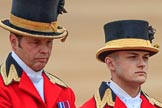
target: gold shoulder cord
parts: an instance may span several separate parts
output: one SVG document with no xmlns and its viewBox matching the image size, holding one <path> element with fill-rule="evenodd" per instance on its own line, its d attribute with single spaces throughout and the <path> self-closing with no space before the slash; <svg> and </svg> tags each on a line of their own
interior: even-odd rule
<svg viewBox="0 0 162 108">
<path fill-rule="evenodd" d="M 56 84 L 58 84 L 64 87 L 67 87 L 67 85 L 62 81 L 58 78 L 54 76 L 49 73 L 45 72 L 45 73 L 50 80 L 52 82 Z"/>
<path fill-rule="evenodd" d="M 102 100 L 101 99 L 99 92 L 98 90 L 97 94 L 94 95 L 94 96 L 96 103 L 97 108 L 102 108 L 107 104 L 110 106 L 114 106 L 115 103 L 112 98 L 112 93 L 110 89 L 107 89 L 105 92 L 105 93 Z"/>
<path fill-rule="evenodd" d="M 148 96 L 148 95 L 144 93 L 144 94 L 151 104 L 159 106 L 161 108 L 162 108 L 162 103 L 157 100 L 153 98 Z"/>
</svg>

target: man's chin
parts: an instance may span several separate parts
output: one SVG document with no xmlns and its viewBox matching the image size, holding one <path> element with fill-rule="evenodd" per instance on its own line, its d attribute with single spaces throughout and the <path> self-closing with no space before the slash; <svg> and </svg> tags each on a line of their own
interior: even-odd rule
<svg viewBox="0 0 162 108">
<path fill-rule="evenodd" d="M 141 85 L 146 82 L 146 79 L 141 79 L 137 81 L 140 85 Z"/>
<path fill-rule="evenodd" d="M 46 63 L 44 65 L 40 64 L 42 65 L 35 66 L 34 71 L 38 72 L 39 71 L 43 69 L 45 67 Z"/>
</svg>

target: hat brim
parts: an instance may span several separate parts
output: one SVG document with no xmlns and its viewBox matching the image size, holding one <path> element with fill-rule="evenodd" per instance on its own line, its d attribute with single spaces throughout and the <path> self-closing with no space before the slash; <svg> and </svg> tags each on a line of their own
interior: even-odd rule
<svg viewBox="0 0 162 108">
<path fill-rule="evenodd" d="M 5 29 L 11 32 L 25 36 L 35 37 L 44 38 L 52 38 L 57 39 L 66 37 L 68 35 L 68 31 L 64 28 L 62 27 L 58 27 L 57 32 L 46 32 L 34 31 L 18 27 L 10 23 L 11 22 L 7 19 L 3 20 L 0 20 L 0 26 Z"/>
<path fill-rule="evenodd" d="M 151 45 L 150 41 L 141 39 L 117 39 L 119 40 L 114 40 L 107 43 L 106 44 L 104 47 L 99 49 L 96 54 L 96 57 L 99 61 L 104 62 L 105 62 L 105 57 L 111 53 L 116 51 L 129 50 L 147 51 L 150 52 L 150 56 L 151 56 L 159 52 L 159 49 Z"/>
</svg>

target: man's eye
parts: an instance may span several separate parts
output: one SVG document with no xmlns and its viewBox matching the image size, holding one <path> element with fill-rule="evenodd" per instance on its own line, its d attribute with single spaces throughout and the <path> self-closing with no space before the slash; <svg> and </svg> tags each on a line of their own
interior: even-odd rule
<svg viewBox="0 0 162 108">
<path fill-rule="evenodd" d="M 136 58 L 138 56 L 130 56 L 127 58 Z"/>
<path fill-rule="evenodd" d="M 146 60 L 148 60 L 150 58 L 148 57 L 142 57 Z"/>
<path fill-rule="evenodd" d="M 35 44 L 39 44 L 40 43 L 36 41 L 32 42 Z"/>
<path fill-rule="evenodd" d="M 52 41 L 48 41 L 47 43 L 50 44 L 48 43 L 52 43 Z"/>
</svg>

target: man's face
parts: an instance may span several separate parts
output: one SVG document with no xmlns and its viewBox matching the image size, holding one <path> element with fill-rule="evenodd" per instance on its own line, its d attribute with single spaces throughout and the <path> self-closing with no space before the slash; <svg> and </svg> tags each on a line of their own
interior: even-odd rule
<svg viewBox="0 0 162 108">
<path fill-rule="evenodd" d="M 15 35 L 11 34 L 13 35 L 10 35 L 10 39 L 12 46 L 13 49 L 17 55 L 21 58 L 23 62 L 27 64 L 29 67 L 35 71 L 38 71 L 44 68 L 47 63 L 51 53 L 53 41 L 53 39 L 45 38 L 39 38 L 29 37 L 23 36 L 19 41 L 18 39 Z"/>
<path fill-rule="evenodd" d="M 123 84 L 140 84 L 144 83 L 147 77 L 148 66 L 149 52 L 143 51 L 118 51 L 114 53 L 115 55 L 114 57 L 112 53 L 112 59 L 111 57 L 112 63 L 111 61 L 112 65 L 111 69 L 112 71 L 112 79 L 119 83 L 123 82 Z"/>
</svg>

